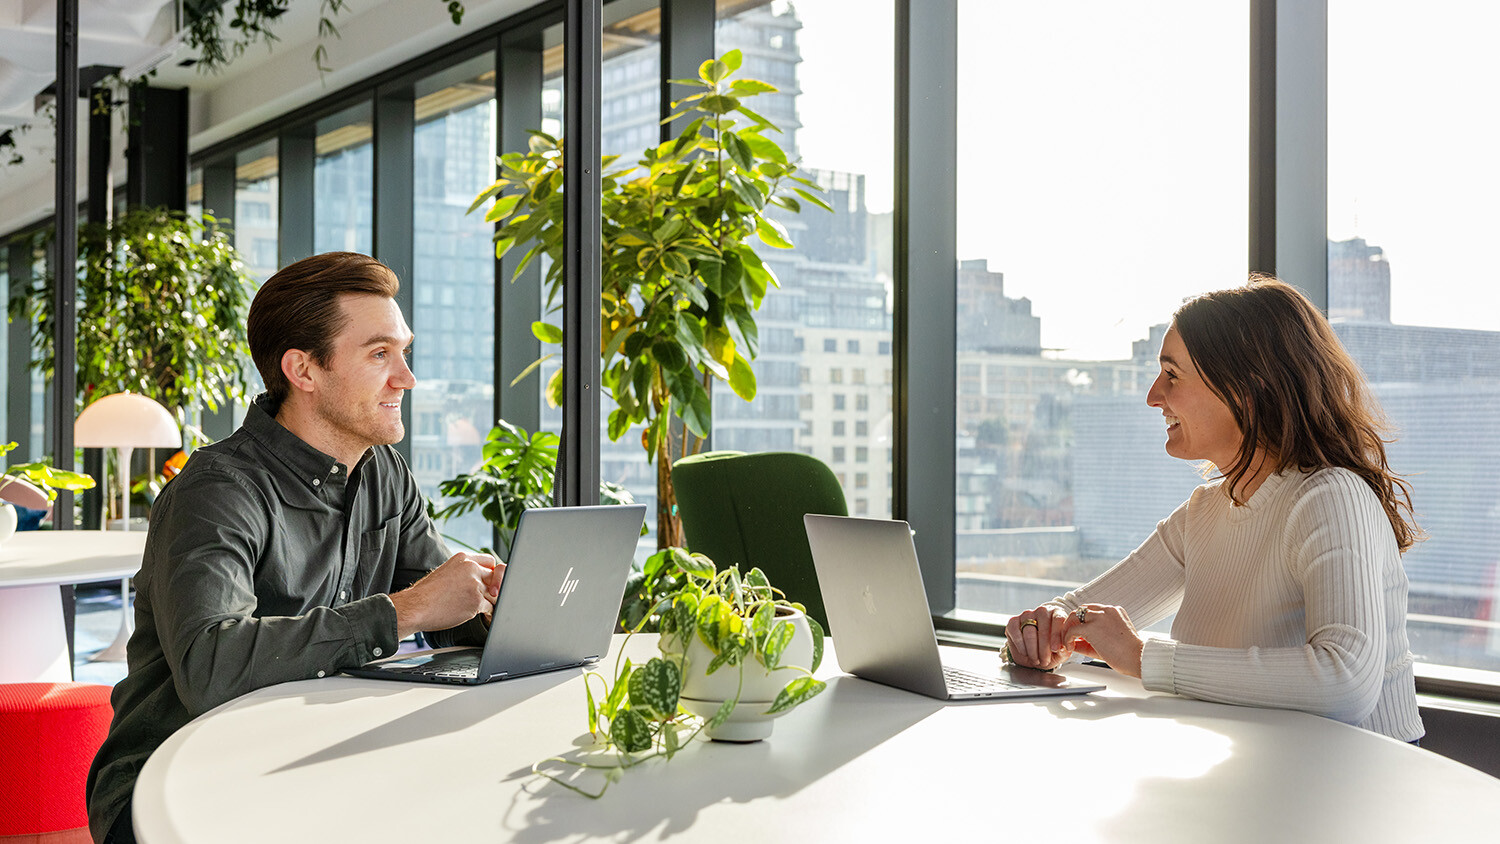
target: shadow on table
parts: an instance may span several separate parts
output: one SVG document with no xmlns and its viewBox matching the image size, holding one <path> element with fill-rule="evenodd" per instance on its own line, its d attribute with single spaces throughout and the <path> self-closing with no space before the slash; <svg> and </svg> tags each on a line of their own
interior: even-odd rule
<svg viewBox="0 0 1500 844">
<path fill-rule="evenodd" d="M 577 671 L 559 671 L 546 674 L 460 689 L 434 702 L 271 771 L 277 773 L 446 735 L 471 727 L 537 695 L 576 679 Z M 325 705 L 360 699 L 432 689 L 432 685 L 377 680 L 355 681 L 310 692 L 292 692 L 284 697 L 301 697 L 309 705 Z"/>
<path fill-rule="evenodd" d="M 502 822 L 515 841 L 536 843 L 568 839 L 605 838 L 627 842 L 645 837 L 664 838 L 690 831 L 703 807 L 726 802 L 747 803 L 766 798 L 785 798 L 807 787 L 942 709 L 942 702 L 846 676 L 833 677 L 822 695 L 778 719 L 771 738 L 750 744 L 696 742 L 669 761 L 655 758 L 631 769 L 598 800 L 591 800 L 533 774 L 530 766 L 512 772 L 506 780 L 531 779 L 515 796 Z M 603 784 L 603 773 L 590 771 L 589 791 Z"/>
</svg>

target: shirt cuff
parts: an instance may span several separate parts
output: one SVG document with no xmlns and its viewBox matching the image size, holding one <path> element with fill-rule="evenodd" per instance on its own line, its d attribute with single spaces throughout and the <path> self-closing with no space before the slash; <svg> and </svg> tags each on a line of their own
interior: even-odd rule
<svg viewBox="0 0 1500 844">
<path fill-rule="evenodd" d="M 339 608 L 339 612 L 345 617 L 352 627 L 357 664 L 394 655 L 398 646 L 396 609 L 387 594 L 377 594 L 347 604 Z"/>
<path fill-rule="evenodd" d="M 1151 637 L 1145 640 L 1141 660 L 1141 677 L 1143 685 L 1147 690 L 1175 693 L 1174 663 L 1177 641 L 1172 639 Z"/>
</svg>

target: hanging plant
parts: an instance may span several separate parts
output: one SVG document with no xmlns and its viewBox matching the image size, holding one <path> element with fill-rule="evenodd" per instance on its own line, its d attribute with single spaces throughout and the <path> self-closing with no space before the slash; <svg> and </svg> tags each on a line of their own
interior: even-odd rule
<svg viewBox="0 0 1500 844">
<path fill-rule="evenodd" d="M 202 72 L 218 72 L 244 53 L 248 47 L 258 42 L 270 45 L 278 39 L 274 31 L 275 23 L 291 6 L 292 0 L 236 0 L 232 3 L 221 0 L 182 0 L 188 27 L 186 43 L 199 51 L 198 69 Z M 313 55 L 314 63 L 322 74 L 327 72 L 325 38 L 339 36 L 333 19 L 347 9 L 347 0 L 320 0 L 317 42 Z M 461 24 L 465 6 L 458 0 L 439 0 L 446 8 L 454 25 Z M 225 39 L 226 26 L 230 37 Z"/>
</svg>

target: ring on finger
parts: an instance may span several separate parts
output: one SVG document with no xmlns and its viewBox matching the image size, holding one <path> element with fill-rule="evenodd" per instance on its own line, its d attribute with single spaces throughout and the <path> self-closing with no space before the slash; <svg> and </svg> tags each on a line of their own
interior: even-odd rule
<svg viewBox="0 0 1500 844">
<path fill-rule="evenodd" d="M 1021 622 L 1020 627 L 1023 629 L 1027 627 L 1038 627 L 1038 622 L 1034 619 L 1026 619 Z"/>
<path fill-rule="evenodd" d="M 1079 607 L 1076 611 L 1075 616 L 1077 623 L 1085 623 L 1087 619 L 1087 609 L 1084 607 Z"/>
</svg>

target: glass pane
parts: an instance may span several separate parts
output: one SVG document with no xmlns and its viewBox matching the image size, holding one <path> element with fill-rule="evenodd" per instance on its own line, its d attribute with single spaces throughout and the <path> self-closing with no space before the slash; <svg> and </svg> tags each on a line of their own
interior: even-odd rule
<svg viewBox="0 0 1500 844">
<path fill-rule="evenodd" d="M 893 183 L 894 5 L 888 0 L 814 0 L 810 2 L 757 4 L 717 21 L 716 50 L 740 49 L 745 57 L 737 77 L 763 80 L 779 89 L 745 103 L 782 130 L 765 132 L 821 186 L 832 213 L 803 201 L 800 214 L 777 208 L 772 216 L 787 227 L 794 249 L 784 250 L 757 245 L 757 252 L 782 285 L 769 291 L 757 316 L 760 350 L 753 366 L 759 386 L 753 403 L 743 402 L 725 384 L 715 386 L 713 448 L 743 451 L 802 451 L 827 463 L 841 482 L 852 515 L 891 516 L 892 322 L 890 290 Z"/>
<path fill-rule="evenodd" d="M 279 199 L 278 160 L 276 144 L 272 140 L 236 154 L 236 190 L 232 226 L 235 245 L 246 263 L 248 272 L 259 282 L 263 282 L 279 269 L 278 250 L 278 213 Z"/>
<path fill-rule="evenodd" d="M 189 173 L 187 192 L 187 198 L 188 206 L 187 211 L 190 216 L 201 220 L 203 209 L 203 167 L 193 167 Z"/>
<path fill-rule="evenodd" d="M 1145 405 L 1165 324 L 1184 296 L 1243 283 L 1246 276 L 1248 121 L 1248 10 L 1245 3 L 1160 2 L 1047 4 L 960 0 L 958 51 L 958 310 L 957 604 L 961 610 L 1012 612 L 1033 606 L 1099 574 L 1131 550 L 1202 481 L 1192 465 L 1165 455 L 1160 414 Z"/>
<path fill-rule="evenodd" d="M 1389 465 L 1411 482 L 1417 521 L 1429 536 L 1403 557 L 1410 583 L 1408 626 L 1412 650 L 1420 661 L 1500 671 L 1500 523 L 1495 517 L 1493 478 L 1500 473 L 1500 286 L 1484 245 L 1500 227 L 1500 211 L 1491 198 L 1500 188 L 1491 110 L 1474 105 L 1491 100 L 1500 65 L 1491 34 L 1500 23 L 1500 7 L 1446 1 L 1424 5 L 1416 15 L 1408 3 L 1331 1 L 1329 5 L 1328 146 L 1329 310 L 1336 332 L 1369 378 L 1397 438 L 1388 448 Z"/>
<path fill-rule="evenodd" d="M 601 96 L 601 153 L 622 156 L 617 168 L 638 160 L 645 149 L 656 144 L 659 136 L 660 14 L 658 7 L 640 2 L 620 2 L 605 6 Z M 606 417 L 614 407 L 608 396 L 601 396 L 600 479 L 624 485 L 639 503 L 648 504 L 647 522 L 652 534 L 641 541 L 642 549 L 654 548 L 656 470 L 641 446 L 641 429 L 637 426 L 612 443 L 603 433 L 607 428 Z M 562 26 L 550 27 L 544 35 L 543 131 L 559 136 L 562 131 L 564 68 L 561 44 Z M 561 409 L 543 406 L 543 428 L 560 433 Z M 562 363 L 560 354 L 539 368 L 540 385 L 546 385 Z M 559 325 L 561 302 L 557 303 L 559 311 L 546 316 L 548 321 Z M 559 347 L 544 345 L 543 354 L 561 351 Z M 551 262 L 543 261 L 541 273 L 545 274 Z"/>
<path fill-rule="evenodd" d="M 373 142 L 372 105 L 366 102 L 319 121 L 316 127 L 316 153 L 314 197 L 314 252 L 319 253 L 330 251 L 347 251 L 371 254 L 373 239 Z"/>
<path fill-rule="evenodd" d="M 417 386 L 412 392 L 412 469 L 424 494 L 437 500 L 439 482 L 472 470 L 481 459 L 482 444 L 494 421 L 494 272 L 493 227 L 481 213 L 466 214 L 473 198 L 493 181 L 496 140 L 495 76 L 492 55 L 486 55 L 418 82 L 415 91 L 414 215 L 412 288 L 415 304 L 411 318 L 416 339 L 414 361 Z M 475 548 L 492 546 L 491 527 L 479 512 L 443 523 L 444 534 Z"/>
</svg>

